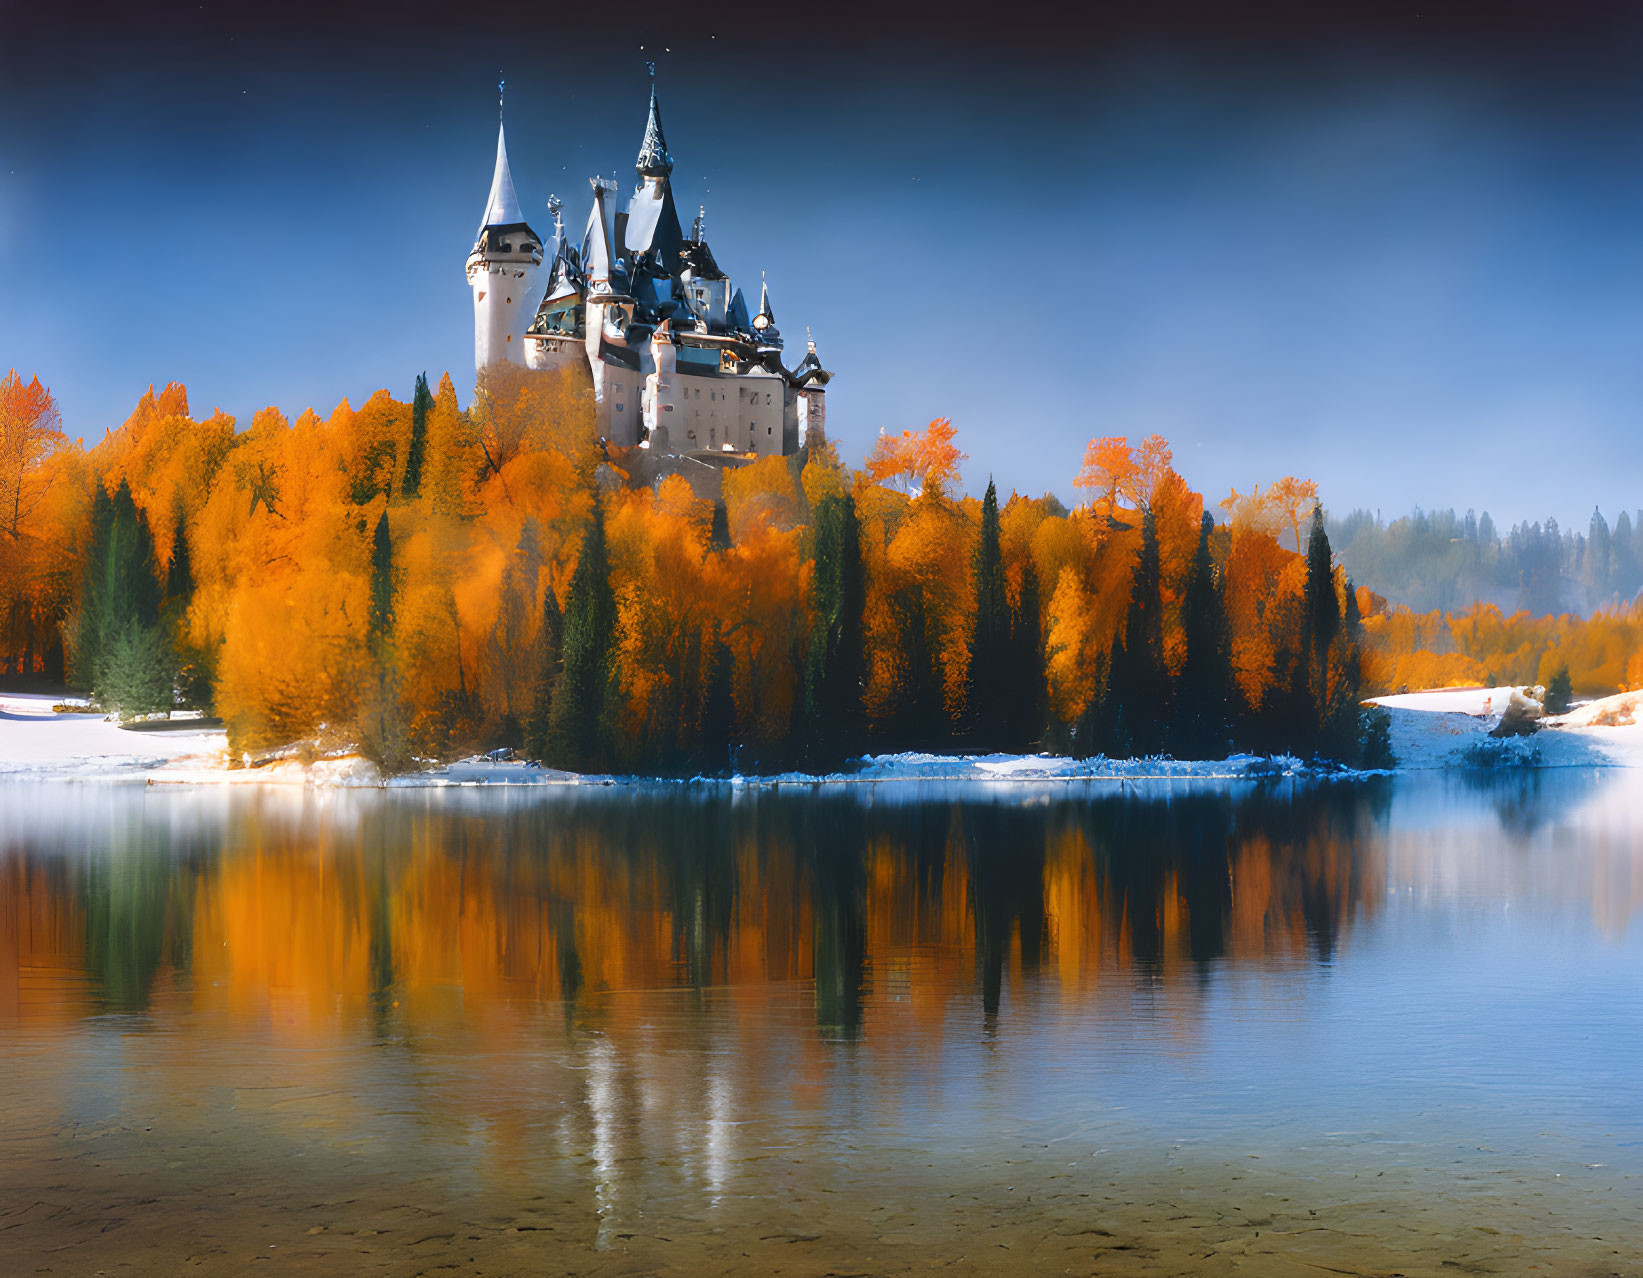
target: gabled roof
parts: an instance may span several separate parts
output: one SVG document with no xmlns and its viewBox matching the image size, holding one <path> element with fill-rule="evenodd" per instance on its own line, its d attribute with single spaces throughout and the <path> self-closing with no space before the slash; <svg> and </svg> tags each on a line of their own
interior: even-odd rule
<svg viewBox="0 0 1643 1278">
<path fill-rule="evenodd" d="M 525 223 L 511 175 L 506 149 L 504 128 L 499 124 L 497 152 L 492 185 L 479 229 L 481 233 L 487 227 L 495 227 L 520 225 Z"/>
</svg>

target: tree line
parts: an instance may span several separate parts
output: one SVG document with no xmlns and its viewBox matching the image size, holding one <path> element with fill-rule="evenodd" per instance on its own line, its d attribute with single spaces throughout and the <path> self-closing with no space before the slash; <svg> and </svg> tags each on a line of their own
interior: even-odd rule
<svg viewBox="0 0 1643 1278">
<path fill-rule="evenodd" d="M 837 767 L 866 752 L 953 750 L 1218 757 L 1236 749 L 1378 762 L 1385 742 L 1361 711 L 1365 599 L 1335 563 L 1314 487 L 1291 479 L 1225 500 L 1219 522 L 1176 471 L 1164 440 L 1093 439 L 1073 482 L 1083 500 L 956 492 L 963 457 L 948 421 L 880 439 L 860 467 L 846 466 L 826 442 L 726 471 L 716 500 L 674 475 L 645 488 L 628 482 L 637 457 L 598 440 L 584 373 L 541 374 L 487 369 L 465 411 L 447 375 L 435 389 L 420 377 L 408 404 L 380 391 L 357 410 L 344 402 L 327 418 L 262 411 L 243 432 L 222 413 L 195 421 L 180 385 L 145 395 L 130 419 L 88 451 L 62 442 L 44 450 L 30 471 L 37 567 L 9 590 L 55 626 L 34 628 L 25 660 L 45 671 L 54 644 L 66 676 L 111 709 L 134 715 L 192 703 L 222 715 L 236 757 L 299 744 L 314 751 L 357 747 L 392 769 L 499 745 L 570 770 L 681 773 Z"/>
<path fill-rule="evenodd" d="M 1365 509 L 1328 521 L 1328 531 L 1344 565 L 1357 582 L 1416 612 L 1459 612 L 1479 602 L 1540 617 L 1572 612 L 1587 617 L 1599 609 L 1628 605 L 1643 588 L 1643 513 L 1620 512 L 1613 525 L 1595 508 L 1585 532 L 1561 528 L 1557 520 L 1525 521 L 1500 534 L 1488 512 L 1460 514 L 1451 510 L 1421 511 L 1387 522 Z"/>
</svg>

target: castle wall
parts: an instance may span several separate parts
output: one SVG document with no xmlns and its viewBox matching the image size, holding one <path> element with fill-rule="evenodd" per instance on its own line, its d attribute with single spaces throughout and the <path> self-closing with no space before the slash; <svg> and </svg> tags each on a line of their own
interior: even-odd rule
<svg viewBox="0 0 1643 1278">
<path fill-rule="evenodd" d="M 787 410 L 785 381 L 773 375 L 750 374 L 736 378 L 738 414 L 735 441 L 739 451 L 755 453 L 760 456 L 783 455 L 786 436 L 784 425 Z"/>
</svg>

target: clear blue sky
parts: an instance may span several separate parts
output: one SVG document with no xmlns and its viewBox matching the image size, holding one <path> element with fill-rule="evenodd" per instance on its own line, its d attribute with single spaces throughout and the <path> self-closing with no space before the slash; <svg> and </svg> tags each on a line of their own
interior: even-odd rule
<svg viewBox="0 0 1643 1278">
<path fill-rule="evenodd" d="M 465 399 L 472 377 L 471 305 L 462 269 L 489 184 L 498 70 L 506 72 L 513 173 L 531 217 L 555 191 L 579 225 L 592 172 L 631 178 L 654 56 L 681 210 L 703 203 L 719 263 L 753 289 L 763 269 L 790 345 L 812 327 L 828 367 L 831 434 L 857 459 L 876 434 L 950 415 L 970 456 L 966 483 L 1071 495 L 1070 479 L 1090 435 L 1165 433 L 1188 480 L 1214 498 L 1291 471 L 1317 478 L 1332 509 L 1471 506 L 1509 522 L 1643 506 L 1643 97 L 1638 30 L 1619 9 L 1590 8 L 1573 28 L 1551 6 L 1453 7 L 1439 27 L 1413 7 L 1251 7 L 1237 23 L 1188 4 L 1120 20 L 1097 8 L 1073 26 L 1026 6 L 1002 24 L 994 9 L 814 6 L 739 21 L 705 6 L 625 9 L 628 26 L 581 27 L 574 12 L 302 5 L 257 12 L 193 4 L 141 21 L 93 6 L 71 41 L 39 7 L 0 0 L 0 45 L 10 49 L 0 84 L 0 364 L 39 374 L 60 398 L 69 431 L 93 443 L 152 382 L 186 381 L 195 411 L 320 408 L 450 369 Z"/>
</svg>

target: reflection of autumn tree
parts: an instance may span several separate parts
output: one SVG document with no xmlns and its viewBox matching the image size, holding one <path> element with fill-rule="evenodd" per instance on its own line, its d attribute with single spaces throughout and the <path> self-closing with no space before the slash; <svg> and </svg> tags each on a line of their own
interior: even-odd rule
<svg viewBox="0 0 1643 1278">
<path fill-rule="evenodd" d="M 481 822 L 463 805 L 368 801 L 344 821 L 252 797 L 235 802 L 231 848 L 210 835 L 179 850 L 170 822 L 137 821 L 111 855 L 45 867 L 15 853 L 0 869 L 0 964 L 26 942 L 64 972 L 90 971 L 95 996 L 119 1007 L 144 1007 L 166 972 L 182 973 L 184 995 L 196 1009 L 266 1017 L 282 1036 L 338 1033 L 354 1016 L 424 1028 L 451 1014 L 453 989 L 479 1033 L 496 1001 L 596 1004 L 619 991 L 815 981 L 816 1021 L 831 1036 L 907 1016 L 940 1027 L 958 990 L 988 1016 L 1005 1016 L 1027 980 L 1052 980 L 1071 998 L 1125 973 L 1148 982 L 1199 981 L 1206 963 L 1261 964 L 1332 960 L 1386 893 L 1377 824 L 1385 796 L 1355 788 L 1233 796 L 1199 792 L 1161 800 L 1118 794 L 1030 805 L 923 800 L 867 804 L 850 794 L 765 795 L 746 805 L 677 788 L 640 794 L 569 795 L 486 810 Z"/>
</svg>

